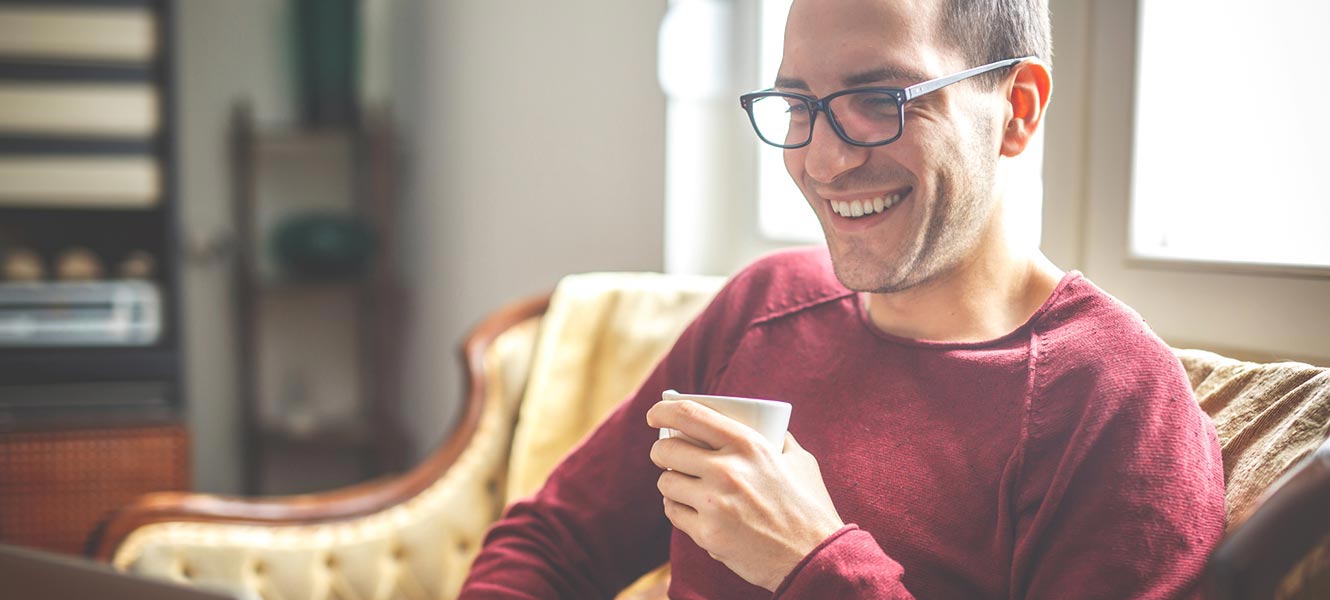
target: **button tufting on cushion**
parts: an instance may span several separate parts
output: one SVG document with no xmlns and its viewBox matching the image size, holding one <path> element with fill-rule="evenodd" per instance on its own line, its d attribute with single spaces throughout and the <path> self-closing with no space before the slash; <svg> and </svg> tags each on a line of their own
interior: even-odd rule
<svg viewBox="0 0 1330 600">
<path fill-rule="evenodd" d="M 489 525 L 500 515 L 510 488 L 508 466 L 514 449 L 513 429 L 526 391 L 543 317 L 531 316 L 497 335 L 485 350 L 482 411 L 468 445 L 436 482 L 416 496 L 352 519 L 318 523 L 243 524 L 218 522 L 197 523 L 185 521 L 149 524 L 133 531 L 117 549 L 112 560 L 116 568 L 232 585 L 266 599 L 350 600 L 355 599 L 447 600 L 454 598 Z M 617 361 L 612 367 L 616 381 L 644 378 L 645 373 L 628 374 Z M 202 550 L 202 554 L 188 554 L 189 566 L 180 550 Z M 413 565 L 432 565 L 427 572 L 415 572 Z M 620 399 L 630 390 L 612 390 Z M 681 330 L 689 319 L 682 319 L 676 325 Z M 596 389 L 610 393 L 607 387 L 597 384 Z M 569 433 L 569 444 L 578 437 Z"/>
</svg>

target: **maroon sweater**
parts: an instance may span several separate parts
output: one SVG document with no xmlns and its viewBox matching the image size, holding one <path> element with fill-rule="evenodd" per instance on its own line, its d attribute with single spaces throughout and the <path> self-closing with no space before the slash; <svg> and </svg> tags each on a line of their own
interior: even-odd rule
<svg viewBox="0 0 1330 600">
<path fill-rule="evenodd" d="M 670 598 L 747 599 L 773 595 L 740 579 L 665 519 L 648 448 L 658 437 L 646 424 L 645 413 L 670 388 L 686 392 L 771 398 L 793 403 L 790 431 L 818 459 L 830 496 L 846 525 L 803 560 L 776 591 L 777 598 L 1175 598 L 1189 594 L 1224 526 L 1223 477 L 1217 438 L 1209 419 L 1199 410 L 1179 362 L 1138 315 L 1073 271 L 1025 325 L 1001 338 L 979 343 L 938 343 L 893 337 L 873 327 L 857 295 L 837 283 L 824 248 L 775 254 L 739 273 L 689 328 L 641 387 L 556 469 L 542 491 L 512 506 L 491 531 L 463 592 L 462 598 L 606 598 L 667 559 L 673 567 Z"/>
</svg>

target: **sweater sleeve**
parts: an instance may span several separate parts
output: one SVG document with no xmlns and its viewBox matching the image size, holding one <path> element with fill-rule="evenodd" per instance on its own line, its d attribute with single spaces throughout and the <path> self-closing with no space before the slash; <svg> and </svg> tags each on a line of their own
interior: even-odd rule
<svg viewBox="0 0 1330 600">
<path fill-rule="evenodd" d="M 645 414 L 666 389 L 703 389 L 704 382 L 723 366 L 725 331 L 726 289 L 686 330 L 642 385 L 556 467 L 542 488 L 531 497 L 515 502 L 490 530 L 461 592 L 460 599 L 609 598 L 647 572 L 667 561 L 671 531 L 656 484 L 660 471 L 650 461 L 649 452 L 659 433 L 647 425 Z"/>
<path fill-rule="evenodd" d="M 773 600 L 821 599 L 825 598 L 891 600 L 905 600 L 915 598 L 902 584 L 903 567 L 886 555 L 871 534 L 851 524 L 834 533 L 800 562 L 775 591 Z"/>
<path fill-rule="evenodd" d="M 1087 598 L 1171 599 L 1193 596 L 1209 553 L 1222 535 L 1225 515 L 1223 474 L 1217 436 L 1208 417 L 1197 407 L 1183 369 L 1170 350 L 1151 334 L 1128 335 L 1121 339 L 1100 330 L 1057 342 L 1036 338 L 1032 354 L 1033 375 L 1024 461 L 1012 501 L 1014 533 L 1010 598 L 1061 598 L 1070 593 Z"/>
</svg>

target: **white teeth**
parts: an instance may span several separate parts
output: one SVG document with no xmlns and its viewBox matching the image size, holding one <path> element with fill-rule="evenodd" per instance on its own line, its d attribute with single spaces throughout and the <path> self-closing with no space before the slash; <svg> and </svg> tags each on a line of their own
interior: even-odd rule
<svg viewBox="0 0 1330 600">
<path fill-rule="evenodd" d="M 829 201 L 832 211 L 841 216 L 849 218 L 856 218 L 880 213 L 900 202 L 903 198 L 903 194 L 898 193 L 892 195 L 860 200 L 846 201 Z"/>
</svg>

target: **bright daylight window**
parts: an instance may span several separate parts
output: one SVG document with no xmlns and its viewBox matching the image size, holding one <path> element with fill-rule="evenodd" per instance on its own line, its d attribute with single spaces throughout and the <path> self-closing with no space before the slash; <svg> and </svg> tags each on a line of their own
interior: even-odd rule
<svg viewBox="0 0 1330 600">
<path fill-rule="evenodd" d="M 1324 267 L 1330 266 L 1330 195 L 1325 184 L 1326 165 L 1330 163 L 1330 123 L 1325 109 L 1330 92 L 1330 77 L 1325 63 L 1330 56 L 1330 39 L 1323 30 L 1330 21 L 1330 3 L 1299 0 L 1145 0 L 1141 1 L 1130 250 L 1138 257 L 1173 260 Z M 1252 19 L 1252 10 L 1282 17 Z"/>
<path fill-rule="evenodd" d="M 754 143 L 758 148 L 758 168 L 759 228 L 764 237 L 780 241 L 802 243 L 823 242 L 823 235 L 815 215 L 784 167 L 782 150 L 759 142 L 754 135 Z M 764 0 L 761 7 L 761 29 L 759 33 L 759 80 L 764 87 L 774 82 L 781 60 L 784 26 L 792 0 Z"/>
<path fill-rule="evenodd" d="M 754 135 L 753 139 L 758 153 L 758 202 L 759 230 L 765 238 L 781 242 L 802 243 L 822 242 L 824 238 L 816 217 L 785 169 L 782 150 L 759 142 Z M 1009 226 L 1012 236 L 1033 245 L 1039 244 L 1042 214 L 1043 186 L 1042 182 L 1043 134 L 1042 129 L 1024 153 L 1012 161 L 1008 189 Z M 761 29 L 759 33 L 759 80 L 764 87 L 774 81 L 781 59 L 784 28 L 791 0 L 763 0 L 761 8 Z"/>
</svg>

